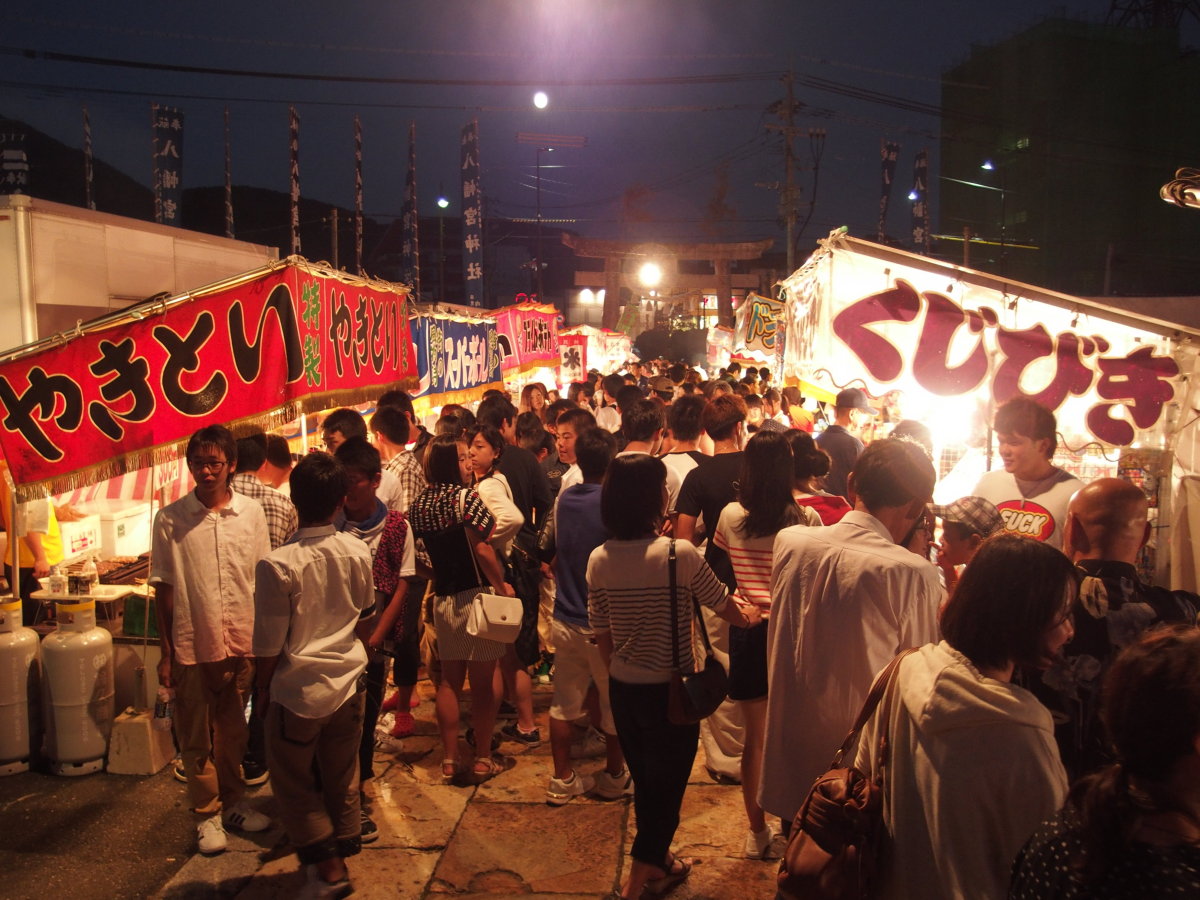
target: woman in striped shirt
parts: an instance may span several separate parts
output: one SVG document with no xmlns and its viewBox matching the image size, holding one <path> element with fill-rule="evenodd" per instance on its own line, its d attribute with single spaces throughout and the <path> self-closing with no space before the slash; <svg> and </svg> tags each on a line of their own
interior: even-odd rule
<svg viewBox="0 0 1200 900">
<path fill-rule="evenodd" d="M 771 579 L 774 537 L 781 529 L 794 525 L 822 525 L 819 514 L 812 507 L 797 505 L 792 496 L 793 453 L 784 433 L 760 430 L 748 443 L 744 451 L 737 500 L 727 505 L 721 513 L 713 541 L 729 555 L 737 584 L 737 597 L 759 609 L 762 620 L 751 628 L 730 627 L 730 698 L 739 702 L 743 712 L 745 727 L 741 767 L 741 786 L 750 829 L 742 849 L 746 858 L 763 859 L 776 831 L 768 827 L 757 796 L 760 781 L 767 701 L 767 620 L 771 604 Z"/>
<path fill-rule="evenodd" d="M 747 627 L 759 619 L 757 608 L 731 601 L 726 590 L 691 543 L 660 536 L 667 500 L 665 465 L 659 460 L 643 453 L 614 458 L 601 489 L 601 519 L 612 537 L 590 555 L 587 573 L 589 617 L 601 653 L 609 668 L 610 703 L 618 737 L 634 782 L 634 801 L 638 830 L 632 848 L 633 863 L 620 897 L 639 898 L 644 890 L 659 894 L 690 874 L 691 860 L 675 858 L 669 850 L 699 739 L 699 724 L 673 725 L 667 718 L 668 685 L 677 652 L 684 673 L 696 671 L 694 623 L 698 621 L 693 601 L 706 605 L 732 624 Z M 676 553 L 676 614 L 672 617 L 669 564 L 672 544 Z"/>
</svg>

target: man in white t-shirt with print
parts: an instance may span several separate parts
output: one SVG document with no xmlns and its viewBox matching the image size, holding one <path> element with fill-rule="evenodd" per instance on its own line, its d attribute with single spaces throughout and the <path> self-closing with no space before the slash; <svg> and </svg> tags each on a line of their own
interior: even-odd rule
<svg viewBox="0 0 1200 900">
<path fill-rule="evenodd" d="M 1055 416 L 1048 408 L 1024 396 L 1011 398 L 996 410 L 993 426 L 999 440 L 999 452 L 1004 468 L 988 472 L 980 480 L 972 493 L 993 503 L 1003 519 L 1006 531 L 1034 538 L 1060 549 L 1069 500 L 1084 484 L 1079 479 L 1051 463 L 1057 440 Z"/>
</svg>

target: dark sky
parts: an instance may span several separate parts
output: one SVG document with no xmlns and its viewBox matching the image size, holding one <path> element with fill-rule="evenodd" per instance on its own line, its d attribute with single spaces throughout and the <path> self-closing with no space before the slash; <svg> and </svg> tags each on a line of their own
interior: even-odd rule
<svg viewBox="0 0 1200 900">
<path fill-rule="evenodd" d="M 783 178 L 782 138 L 763 126 L 778 121 L 767 108 L 785 95 L 779 76 L 791 66 L 799 79 L 823 79 L 831 89 L 797 86 L 796 99 L 806 105 L 796 125 L 826 130 L 818 193 L 805 244 L 841 224 L 870 237 L 878 214 L 880 140 L 902 144 L 889 230 L 904 235 L 913 157 L 921 147 L 937 153 L 939 74 L 967 56 L 972 44 L 1000 41 L 1053 13 L 1101 22 L 1111 0 L 1075 0 L 1059 7 L 1040 0 L 844 0 L 835 4 L 803 0 L 481 0 L 238 2 L 179 3 L 9 0 L 0 16 L 0 113 L 24 120 L 72 146 L 81 146 L 80 106 L 90 109 L 95 154 L 149 185 L 149 102 L 177 105 L 186 113 L 184 184 L 186 188 L 223 183 L 222 108 L 231 109 L 234 182 L 287 191 L 287 104 L 295 102 L 302 117 L 300 180 L 304 195 L 348 207 L 353 203 L 352 119 L 357 112 L 364 126 L 365 212 L 381 217 L 398 215 L 402 201 L 408 122 L 417 121 L 419 194 L 422 214 L 434 214 L 439 184 L 457 201 L 459 130 L 471 117 L 479 118 L 488 212 L 510 217 L 534 216 L 535 147 L 515 142 L 520 131 L 586 136 L 587 146 L 543 155 L 543 216 L 578 220 L 573 227 L 594 236 L 672 239 L 777 237 L 776 193 L 754 184 Z M 313 76 L 484 82 L 480 84 L 379 84 L 161 71 L 27 58 L 27 50 L 206 68 Z M 723 225 L 705 231 L 706 212 L 725 178 Z M 622 198 L 631 188 L 641 197 L 633 209 L 652 223 L 622 223 Z M 540 112 L 530 105 L 536 84 L 545 84 L 552 104 Z M 800 172 L 802 213 L 808 214 L 812 174 Z M 814 160 L 807 137 L 797 141 L 798 162 L 808 169 Z M 622 86 L 595 84 L 598 79 L 645 79 L 652 83 Z M 699 75 L 710 83 L 653 83 Z M 887 95 L 881 103 L 858 99 L 863 90 Z"/>
</svg>

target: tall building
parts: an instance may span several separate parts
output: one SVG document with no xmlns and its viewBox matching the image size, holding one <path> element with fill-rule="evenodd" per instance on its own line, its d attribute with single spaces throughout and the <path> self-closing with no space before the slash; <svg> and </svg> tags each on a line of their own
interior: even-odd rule
<svg viewBox="0 0 1200 900">
<path fill-rule="evenodd" d="M 1178 30 L 1130 28 L 1053 19 L 994 45 L 974 47 L 967 61 L 942 74 L 941 168 L 937 191 L 941 234 L 952 239 L 970 231 L 971 242 L 939 241 L 940 256 L 961 263 L 965 249 L 970 267 L 1080 296 L 1200 294 L 1200 218 L 1159 199 L 1158 190 L 1182 166 L 1200 166 L 1200 121 L 1193 104 L 1200 91 L 1200 58 L 1181 49 Z"/>
</svg>

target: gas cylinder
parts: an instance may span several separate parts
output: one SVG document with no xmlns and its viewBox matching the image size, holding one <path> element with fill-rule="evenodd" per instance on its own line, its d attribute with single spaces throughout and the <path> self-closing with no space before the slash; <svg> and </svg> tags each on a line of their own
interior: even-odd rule
<svg viewBox="0 0 1200 900">
<path fill-rule="evenodd" d="M 114 717 L 114 661 L 112 636 L 108 631 L 96 626 L 95 600 L 83 598 L 72 598 L 56 603 L 57 628 L 42 641 L 45 725 L 45 752 L 54 773 L 62 775 L 83 775 L 102 770 Z"/>
<path fill-rule="evenodd" d="M 35 748 L 34 737 L 37 733 L 40 665 L 39 640 L 37 632 L 22 625 L 22 604 L 19 598 L 0 598 L 0 775 L 9 775 L 27 771 Z"/>
</svg>

